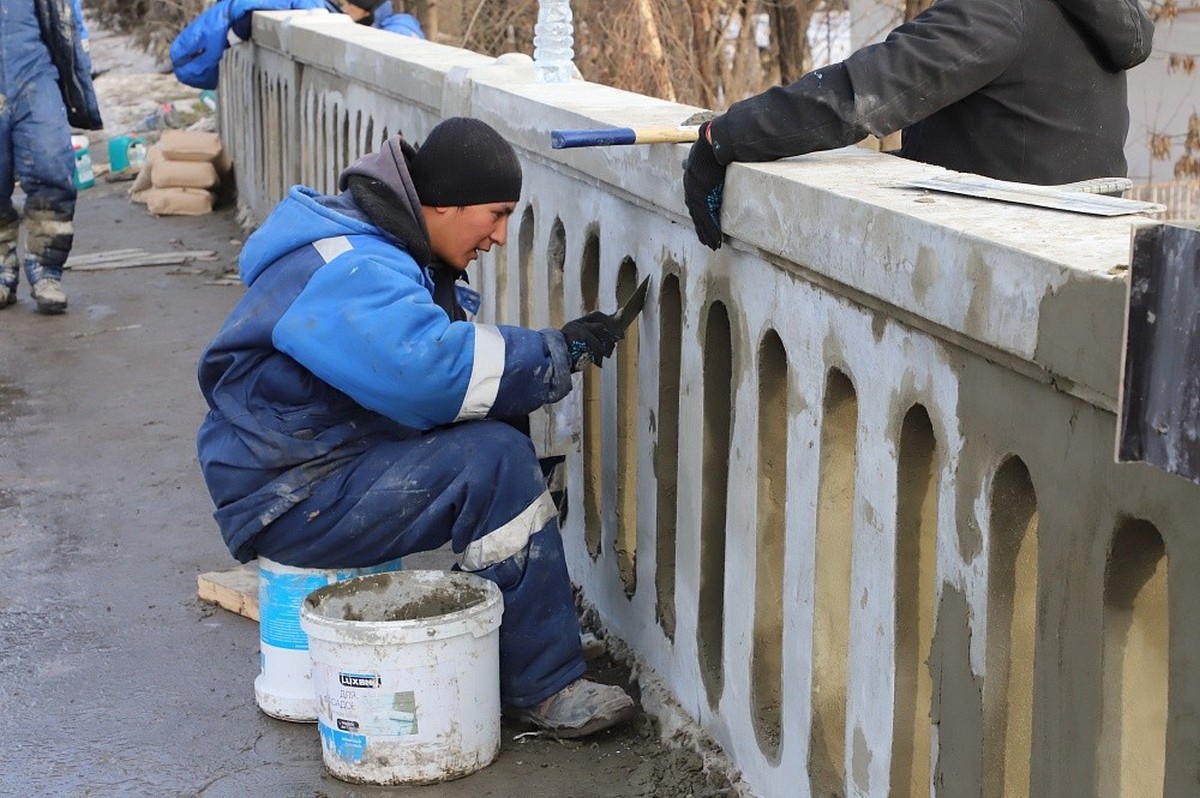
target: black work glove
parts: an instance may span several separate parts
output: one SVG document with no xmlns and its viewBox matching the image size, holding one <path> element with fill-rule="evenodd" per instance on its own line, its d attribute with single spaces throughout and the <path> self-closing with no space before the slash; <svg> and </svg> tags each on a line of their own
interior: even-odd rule
<svg viewBox="0 0 1200 798">
<path fill-rule="evenodd" d="M 684 166 L 683 183 L 686 203 L 699 240 L 714 251 L 720 248 L 722 242 L 719 216 L 722 198 L 726 167 L 717 161 L 713 148 L 707 137 L 712 122 L 706 122 L 699 128 L 699 138 L 692 146 Z"/>
<path fill-rule="evenodd" d="M 599 311 L 594 311 L 580 318 L 566 323 L 562 328 L 567 343 L 572 372 L 580 372 L 590 361 L 600 367 L 604 358 L 611 355 L 617 343 L 623 336 L 623 331 L 619 329 L 613 316 Z"/>
</svg>

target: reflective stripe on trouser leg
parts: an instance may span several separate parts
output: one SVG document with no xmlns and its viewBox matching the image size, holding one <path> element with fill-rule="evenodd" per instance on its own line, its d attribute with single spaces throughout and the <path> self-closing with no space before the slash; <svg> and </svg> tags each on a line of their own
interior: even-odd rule
<svg viewBox="0 0 1200 798">
<path fill-rule="evenodd" d="M 586 670 L 579 641 L 579 627 L 558 529 L 531 439 L 504 422 L 487 420 L 458 423 L 407 439 L 380 441 L 313 483 L 313 466 L 298 468 L 260 489 L 266 498 L 296 497 L 296 504 L 256 535 L 246 555 L 260 554 L 285 565 L 314 568 L 364 567 L 450 544 L 468 567 L 478 566 L 477 573 L 496 582 L 504 594 L 505 610 L 500 635 L 502 701 L 521 706 L 533 704 L 563 688 Z M 218 522 L 230 508 L 217 511 Z"/>
<path fill-rule="evenodd" d="M 19 226 L 14 213 L 12 220 L 6 224 L 0 219 L 0 285 L 13 288 L 17 285 L 19 278 L 19 273 L 17 257 L 17 243 L 19 231 Z"/>
<path fill-rule="evenodd" d="M 544 492 L 535 504 L 545 524 L 529 537 L 526 548 L 498 562 L 472 571 L 497 583 L 504 593 L 504 614 L 500 632 L 500 669 L 501 693 L 506 703 L 521 707 L 530 706 L 554 694 L 581 676 L 586 670 L 579 643 L 580 630 L 557 522 L 557 511 L 548 493 Z"/>
</svg>

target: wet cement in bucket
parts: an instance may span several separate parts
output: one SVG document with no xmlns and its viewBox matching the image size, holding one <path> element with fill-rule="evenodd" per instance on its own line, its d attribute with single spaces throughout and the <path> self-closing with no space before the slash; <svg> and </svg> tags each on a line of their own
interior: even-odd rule
<svg viewBox="0 0 1200 798">
<path fill-rule="evenodd" d="M 399 602 L 390 575 L 381 574 L 356 579 L 341 584 L 336 594 L 323 597 L 316 595 L 310 597 L 314 609 L 320 608 L 325 617 L 357 622 L 396 622 L 429 619 L 468 609 L 485 601 L 487 593 L 474 585 L 450 582 L 432 586 L 424 586 L 413 595 L 402 597 Z"/>
</svg>

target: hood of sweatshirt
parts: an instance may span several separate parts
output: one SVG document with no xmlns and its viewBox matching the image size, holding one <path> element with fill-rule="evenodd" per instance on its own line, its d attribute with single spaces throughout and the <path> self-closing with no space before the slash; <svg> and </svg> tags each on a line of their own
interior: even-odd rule
<svg viewBox="0 0 1200 798">
<path fill-rule="evenodd" d="M 240 257 L 240 270 L 243 282 L 248 286 L 274 261 L 298 248 L 326 238 L 347 235 L 380 235 L 381 231 L 390 235 L 398 245 L 411 252 L 421 266 L 428 260 L 428 235 L 417 194 L 408 171 L 405 150 L 413 149 L 397 134 L 390 138 L 378 152 L 364 155 L 339 175 L 339 187 L 344 192 L 336 196 L 325 195 L 303 186 L 294 186 L 258 229 L 247 240 Z M 369 187 L 372 201 L 360 204 L 348 189 L 356 184 Z"/>
<path fill-rule="evenodd" d="M 422 235 L 427 239 L 428 235 L 421 210 L 421 202 L 414 185 L 410 172 L 409 163 L 416 153 L 416 149 L 397 134 L 390 137 L 378 152 L 367 154 L 361 157 L 340 174 L 338 186 L 340 191 L 348 190 L 354 177 L 362 177 L 377 184 L 394 197 L 396 212 L 402 212 L 415 221 Z"/>
<path fill-rule="evenodd" d="M 1081 27 L 1089 33 L 1110 68 L 1114 71 L 1129 69 L 1145 61 L 1151 52 L 1154 24 L 1138 0 L 1057 0 L 1058 5 L 1071 15 Z"/>
</svg>

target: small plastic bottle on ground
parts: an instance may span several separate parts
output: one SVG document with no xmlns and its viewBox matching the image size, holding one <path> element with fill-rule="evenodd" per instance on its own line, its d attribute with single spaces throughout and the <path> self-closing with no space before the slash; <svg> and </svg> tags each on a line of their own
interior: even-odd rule
<svg viewBox="0 0 1200 798">
<path fill-rule="evenodd" d="M 71 139 L 75 159 L 74 184 L 77 190 L 87 189 L 95 185 L 95 176 L 92 161 L 90 156 L 89 141 L 86 136 L 76 135 L 71 137 Z"/>
</svg>

